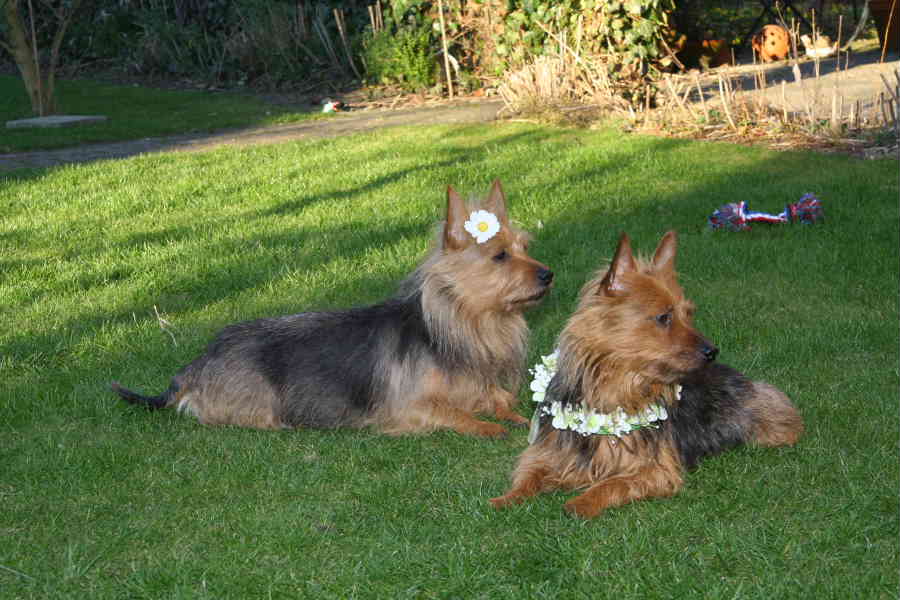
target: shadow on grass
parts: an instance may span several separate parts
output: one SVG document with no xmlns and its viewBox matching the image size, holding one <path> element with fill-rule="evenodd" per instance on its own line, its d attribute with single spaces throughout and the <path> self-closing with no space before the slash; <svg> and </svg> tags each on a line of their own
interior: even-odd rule
<svg viewBox="0 0 900 600">
<path fill-rule="evenodd" d="M 131 296 L 114 311 L 99 307 L 83 312 L 80 316 L 57 324 L 54 330 L 39 335 L 10 332 L 4 353 L 15 360 L 49 373 L 74 361 L 69 349 L 80 346 L 104 326 L 135 321 L 135 314 L 145 315 L 155 303 L 169 315 L 214 303 L 233 301 L 249 291 L 265 287 L 283 278 L 285 269 L 270 259 L 263 264 L 242 261 L 248 243 L 265 249 L 267 257 L 291 256 L 289 271 L 296 273 L 311 273 L 331 263 L 335 256 L 352 263 L 371 250 L 388 248 L 403 239 L 424 237 L 430 241 L 433 225 L 398 221 L 361 231 L 359 224 L 327 225 L 320 228 L 305 227 L 289 232 L 254 234 L 251 239 L 233 239 L 220 242 L 198 240 L 192 225 L 182 225 L 126 234 L 115 245 L 124 248 L 146 247 L 163 249 L 172 245 L 186 245 L 189 249 L 179 261 L 187 269 L 173 269 L 160 265 L 172 273 L 151 292 L 154 301 L 148 301 L 146 291 L 122 285 L 122 294 Z M 461 161 L 472 161 L 475 154 L 466 149 L 445 149 L 439 160 L 417 167 L 398 169 L 368 182 L 325 194 L 304 196 L 263 209 L 251 208 L 235 215 L 207 215 L 205 223 L 219 230 L 228 230 L 250 220 L 264 220 L 296 214 L 321 204 L 328 205 L 382 192 L 405 179 L 448 168 Z M 326 289 L 312 295 L 303 307 L 285 299 L 268 304 L 275 314 L 344 307 L 365 302 L 375 302 L 391 293 L 394 286 L 415 265 L 396 265 L 396 277 L 361 275 L 354 279 L 351 289 Z M 51 289 L 35 293 L 30 301 L 41 302 L 73 288 L 90 296 L 129 279 L 138 270 L 115 266 L 112 271 L 88 274 L 75 274 L 73 279 L 64 278 Z M 103 361 L 115 365 L 141 363 L 144 358 L 156 356 L 152 349 L 135 348 Z M 554 136 L 522 131 L 496 140 L 496 145 L 534 143 Z M 70 249 L 69 261 L 109 250 L 101 239 Z M 334 254 L 302 252 L 305 240 L 327 235 Z M 32 233 L 19 230 L 3 234 L 4 242 L 25 247 Z M 444 185 L 435 184 L 428 193 L 440 199 L 437 212 L 443 213 Z M 207 261 L 197 259 L 190 263 L 192 257 L 213 257 L 220 268 L 209 268 Z M 8 261 L 9 268 L 25 268 L 25 261 Z M 181 361 L 188 350 L 180 347 L 173 359 Z M 209 339 L 188 342 L 196 350 Z M 18 177 L 22 183 L 40 175 Z M 335 305 L 336 299 L 353 298 L 349 301 Z M 228 323 L 215 325 L 216 331 Z"/>
<path fill-rule="evenodd" d="M 811 174 L 808 157 L 798 154 L 764 154 L 762 159 L 744 157 L 730 166 L 715 163 L 716 143 L 704 147 L 715 167 L 704 172 L 693 156 L 684 157 L 698 175 L 685 182 L 683 174 L 655 171 L 654 160 L 698 148 L 694 142 L 646 137 L 604 149 L 601 155 L 569 164 L 567 149 L 580 145 L 578 131 L 535 129 L 492 138 L 485 148 L 443 146 L 428 165 L 397 169 L 365 183 L 324 194 L 303 196 L 260 210 L 253 207 L 237 215 L 208 217 L 214 229 L 226 229 L 250 219 L 267 219 L 301 213 L 317 205 L 335 203 L 384 192 L 412 177 L 423 178 L 423 189 L 443 203 L 443 187 L 450 182 L 438 180 L 456 168 L 467 181 L 479 180 L 479 192 L 496 175 L 506 183 L 513 218 L 526 199 L 558 192 L 564 199 L 544 213 L 539 206 L 529 208 L 543 220 L 543 228 L 533 231 L 537 243 L 532 254 L 557 272 L 557 287 L 543 306 L 529 313 L 529 323 L 543 344 L 555 337 L 575 303 L 579 288 L 612 253 L 620 232 L 628 231 L 638 249 L 650 253 L 664 230 L 675 228 L 681 233 L 680 266 L 689 274 L 687 292 L 704 305 L 709 290 L 742 277 L 742 255 L 756 265 L 781 263 L 785 277 L 802 276 L 805 265 L 796 253 L 818 249 L 859 232 L 822 225 L 820 239 L 801 236 L 789 239 L 789 229 L 761 228 L 747 235 L 706 232 L 706 217 L 720 204 L 735 198 L 736 192 L 763 210 L 780 210 L 768 196 L 771 186 L 753 187 L 762 178 L 778 178 L 785 197 L 776 200 L 781 206 L 808 191 L 833 190 L 838 170 Z M 200 259 L 167 279 L 149 295 L 160 299 L 169 314 L 224 301 L 235 301 L 247 292 L 279 282 L 285 275 L 276 260 L 291 255 L 290 271 L 312 273 L 330 264 L 335 256 L 354 265 L 371 250 L 389 248 L 403 238 L 431 238 L 431 224 L 398 222 L 361 231 L 357 224 L 302 229 L 289 233 L 255 233 L 250 240 L 198 241 L 189 225 L 127 234 L 116 245 L 131 247 L 188 244 L 190 257 L 216 257 L 223 269 L 211 269 Z M 146 291 L 132 286 L 130 299 L 113 312 L 99 305 L 40 334 L 9 332 L 3 352 L 14 363 L 28 364 L 37 378 L 17 378 L 9 391 L 15 397 L 33 397 L 49 377 L 58 390 L 72 380 L 72 352 L 110 324 L 130 322 L 153 304 Z M 395 276 L 359 274 L 352 282 L 328 289 L 308 290 L 302 307 L 284 297 L 264 304 L 270 315 L 333 307 L 336 298 L 342 307 L 376 301 L 388 295 L 397 281 L 414 266 L 397 264 L 390 269 Z M 127 383 L 140 372 L 178 369 L 212 338 L 193 339 L 172 352 L 158 350 L 170 343 L 161 333 L 156 347 L 144 348 L 130 343 L 87 361 L 95 375 L 115 368 Z M 522 158 L 496 155 L 489 149 L 509 146 L 537 148 L 545 145 L 550 156 L 534 176 L 522 172 Z M 829 220 L 864 216 L 864 227 L 884 227 L 884 212 L 895 213 L 897 207 L 883 206 L 880 211 L 860 211 L 857 205 L 845 203 L 828 207 Z M 297 253 L 305 238 L 327 234 L 334 254 Z M 617 178 L 647 180 L 644 200 L 634 201 L 634 188 L 611 185 Z M 249 241 L 266 249 L 269 260 L 246 262 L 242 253 Z M 594 186 L 606 196 L 585 202 L 583 193 L 570 202 L 565 194 Z M 108 278 L 85 279 L 81 291 L 101 290 L 114 283 Z M 3 243 L 27 245 L 29 232 L 3 232 Z M 451 131 L 445 138 L 466 141 L 466 128 Z M 4 259 L 4 268 L 23 268 L 27 261 Z M 823 260 L 818 268 L 826 273 L 840 266 Z M 875 194 L 868 192 L 859 204 L 876 203 Z M 16 182 L 27 182 L 41 174 L 14 176 Z M 677 187 L 667 188 L 668 177 L 681 181 Z M 147 360 L 161 361 L 148 371 L 143 366 Z M 824 179 L 809 190 L 812 176 Z M 550 348 L 534 347 L 535 353 L 548 353 Z M 114 279 L 128 280 L 127 269 Z M 54 376 L 54 370 L 65 367 L 66 374 Z M 84 254 L 103 250 L 87 246 Z M 216 331 L 229 323 L 212 323 Z M 825 164 L 839 159 L 820 157 Z M 242 318 L 253 318 L 251 307 Z M 616 198 L 618 191 L 633 197 Z"/>
</svg>

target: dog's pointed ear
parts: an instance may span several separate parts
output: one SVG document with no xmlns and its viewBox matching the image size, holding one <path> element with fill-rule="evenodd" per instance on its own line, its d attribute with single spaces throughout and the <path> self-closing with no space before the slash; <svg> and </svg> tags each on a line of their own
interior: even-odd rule
<svg viewBox="0 0 900 600">
<path fill-rule="evenodd" d="M 501 223 L 508 224 L 508 220 L 505 195 L 503 191 L 501 183 L 499 179 L 495 179 L 493 183 L 485 204 L 485 209 L 493 213 Z"/>
<path fill-rule="evenodd" d="M 629 237 L 626 233 L 622 233 L 615 254 L 608 271 L 601 282 L 599 292 L 608 295 L 615 295 L 624 291 L 624 287 L 622 279 L 625 274 L 636 270 L 636 265 L 632 251 Z"/>
<path fill-rule="evenodd" d="M 661 239 L 655 252 L 652 264 L 654 270 L 660 273 L 674 273 L 677 250 L 677 234 L 675 230 L 669 230 Z"/>
<path fill-rule="evenodd" d="M 447 187 L 447 211 L 443 234 L 443 246 L 445 249 L 458 250 L 467 246 L 471 240 L 471 236 L 466 231 L 464 226 L 468 217 L 465 202 L 461 196 L 450 186 Z"/>
</svg>

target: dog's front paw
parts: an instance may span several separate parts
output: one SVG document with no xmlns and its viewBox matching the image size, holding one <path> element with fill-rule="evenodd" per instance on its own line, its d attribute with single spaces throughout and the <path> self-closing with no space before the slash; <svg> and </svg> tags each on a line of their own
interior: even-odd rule
<svg viewBox="0 0 900 600">
<path fill-rule="evenodd" d="M 522 496 L 510 493 L 490 499 L 490 502 L 495 509 L 501 509 L 522 503 L 526 499 Z"/>
<path fill-rule="evenodd" d="M 484 437 L 498 439 L 505 438 L 508 436 L 508 432 L 506 428 L 499 424 L 490 422 L 479 421 L 475 429 L 472 433 L 479 436 Z"/>
<path fill-rule="evenodd" d="M 602 507 L 592 498 L 585 498 L 583 495 L 567 501 L 564 506 L 564 510 L 571 515 L 577 517 L 588 519 L 596 518 L 602 511 Z"/>
<path fill-rule="evenodd" d="M 516 413 L 509 412 L 501 417 L 504 421 L 510 422 L 511 426 L 519 428 L 523 428 L 529 425 L 530 420 Z"/>
</svg>

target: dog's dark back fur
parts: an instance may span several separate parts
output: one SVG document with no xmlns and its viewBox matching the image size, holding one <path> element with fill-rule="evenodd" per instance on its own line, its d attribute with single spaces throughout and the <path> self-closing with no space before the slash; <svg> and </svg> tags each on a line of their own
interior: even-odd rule
<svg viewBox="0 0 900 600">
<path fill-rule="evenodd" d="M 718 454 L 741 445 L 751 434 L 753 415 L 742 400 L 753 395 L 752 382 L 732 367 L 719 363 L 712 363 L 692 373 L 684 379 L 679 400 L 668 407 L 668 420 L 661 422 L 657 428 L 638 430 L 616 442 L 622 452 L 648 451 L 657 452 L 660 443 L 676 443 L 682 465 L 686 469 L 694 469 L 703 458 Z M 597 443 L 602 439 L 595 436 L 585 436 L 573 431 L 558 431 L 555 437 L 555 445 L 560 452 L 577 452 L 581 468 L 588 468 L 597 451 Z M 554 377 L 547 390 L 546 402 L 560 401 L 563 405 L 578 406 L 582 401 L 582 387 L 577 379 L 568 383 L 563 377 Z M 554 431 L 550 423 L 552 416 L 541 415 L 539 441 Z"/>
<path fill-rule="evenodd" d="M 175 406 L 209 424 L 233 424 L 261 428 L 362 426 L 372 424 L 391 434 L 448 427 L 477 435 L 503 435 L 503 426 L 474 419 L 474 413 L 488 413 L 518 423 L 525 419 L 511 412 L 523 365 L 528 331 L 522 312 L 540 301 L 551 286 L 552 272 L 527 255 L 528 235 L 509 224 L 500 182 L 496 182 L 484 203 L 467 204 L 450 187 L 446 221 L 442 224 L 435 248 L 418 268 L 403 281 L 394 297 L 372 306 L 329 312 L 310 312 L 246 322 L 226 327 L 202 355 L 179 372 L 163 396 L 145 397 L 115 385 L 114 389 L 127 401 L 152 407 Z M 463 226 L 478 207 L 495 215 L 501 227 L 491 238 L 479 243 Z"/>
</svg>

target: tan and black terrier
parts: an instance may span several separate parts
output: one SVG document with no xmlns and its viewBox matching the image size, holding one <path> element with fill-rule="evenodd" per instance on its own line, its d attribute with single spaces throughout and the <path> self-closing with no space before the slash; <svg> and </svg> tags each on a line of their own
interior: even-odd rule
<svg viewBox="0 0 900 600">
<path fill-rule="evenodd" d="M 684 296 L 675 272 L 677 239 L 674 230 L 662 238 L 651 262 L 634 258 L 627 235 L 622 236 L 611 265 L 582 289 L 579 306 L 560 335 L 557 369 L 536 412 L 531 445 L 520 455 L 509 492 L 490 501 L 499 508 L 556 488 L 582 490 L 581 494 L 565 503 L 565 510 L 580 517 L 593 518 L 607 508 L 644 498 L 672 496 L 681 489 L 684 471 L 695 466 L 701 458 L 747 443 L 769 446 L 793 445 L 803 433 L 803 420 L 786 395 L 770 384 L 750 380 L 733 368 L 714 362 L 718 349 L 692 326 L 694 305 Z"/>
<path fill-rule="evenodd" d="M 128 402 L 153 408 L 173 406 L 206 424 L 278 429 L 303 427 L 322 428 L 372 426 L 391 435 L 448 428 L 464 434 L 495 437 L 507 434 L 503 425 L 475 418 L 482 413 L 520 425 L 528 421 L 514 412 L 525 355 L 528 330 L 522 312 L 540 302 L 551 288 L 553 272 L 528 255 L 529 235 L 510 224 L 502 186 L 495 181 L 486 200 L 467 203 L 450 187 L 447 192 L 447 214 L 433 251 L 388 300 L 375 305 L 331 312 L 308 312 L 241 323 L 225 328 L 201 356 L 179 371 L 164 394 L 147 398 L 113 383 L 113 389 Z"/>
</svg>

